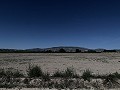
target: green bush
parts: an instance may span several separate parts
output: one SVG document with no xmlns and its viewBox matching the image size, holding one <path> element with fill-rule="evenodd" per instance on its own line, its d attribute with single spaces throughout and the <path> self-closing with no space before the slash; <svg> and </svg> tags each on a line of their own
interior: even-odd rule
<svg viewBox="0 0 120 90">
<path fill-rule="evenodd" d="M 78 78 L 80 76 L 76 74 L 74 70 L 75 69 L 70 67 L 68 68 L 64 71 L 61 71 L 57 70 L 53 75 L 53 77 L 58 77 L 71 78 Z"/>
<path fill-rule="evenodd" d="M 31 81 L 27 78 L 26 77 L 23 81 L 24 84 L 29 84 L 29 81 Z"/>
<path fill-rule="evenodd" d="M 88 69 L 84 71 L 81 77 L 85 80 L 89 81 L 90 83 L 90 78 L 93 77 L 92 72 Z"/>
<path fill-rule="evenodd" d="M 37 66 L 32 66 L 34 67 L 30 67 L 28 71 L 28 77 L 35 77 L 33 78 L 37 77 L 41 77 L 43 74 L 43 73 L 41 68 Z"/>
<path fill-rule="evenodd" d="M 18 70 L 14 72 L 13 73 L 13 77 L 15 78 L 24 77 L 24 74 L 18 71 Z"/>
<path fill-rule="evenodd" d="M 64 77 L 73 77 L 75 74 L 74 69 L 70 67 L 66 69 L 64 73 Z"/>
<path fill-rule="evenodd" d="M 113 76 L 114 74 L 116 78 L 120 79 L 120 74 L 117 72 L 113 73 Z"/>
<path fill-rule="evenodd" d="M 4 77 L 6 75 L 4 69 L 0 69 L 0 78 Z"/>
<path fill-rule="evenodd" d="M 120 83 L 118 82 L 118 78 L 114 75 L 116 74 L 108 74 L 110 75 L 106 75 L 105 80 L 104 78 L 103 84 L 105 87 L 110 88 L 120 87 Z"/>
<path fill-rule="evenodd" d="M 42 78 L 44 81 L 50 81 L 50 75 L 47 71 L 47 73 L 43 73 Z"/>
<path fill-rule="evenodd" d="M 63 77 L 63 72 L 58 70 L 57 71 L 56 70 L 52 76 L 55 77 Z"/>
</svg>

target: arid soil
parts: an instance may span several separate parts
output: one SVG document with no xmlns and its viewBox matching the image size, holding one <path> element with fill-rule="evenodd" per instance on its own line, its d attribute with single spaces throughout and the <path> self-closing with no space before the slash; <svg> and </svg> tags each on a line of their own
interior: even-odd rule
<svg viewBox="0 0 120 90">
<path fill-rule="evenodd" d="M 45 89 L 33 88 L 24 88 L 20 90 L 57 90 L 59 89 Z M 18 90 L 20 89 L 0 89 L 1 90 Z M 78 89 L 81 90 L 95 90 L 93 89 Z M 120 89 L 109 89 L 110 90 L 120 90 Z M 77 89 L 72 89 L 75 90 L 79 90 Z M 65 89 L 61 89 L 61 90 L 65 90 Z M 71 90 L 69 89 L 67 89 L 67 90 Z M 107 89 L 107 90 L 108 90 L 108 89 Z"/>
<path fill-rule="evenodd" d="M 119 74 L 120 72 L 120 53 L 0 53 L 0 68 L 14 69 L 18 69 L 23 72 L 25 73 L 29 66 L 29 64 L 36 65 L 40 66 L 43 70 L 43 71 L 52 73 L 57 70 L 63 70 L 67 68 L 68 67 L 73 67 L 79 75 L 80 74 L 85 70 L 88 69 L 90 69 L 93 73 L 98 74 L 102 74 L 113 73 L 117 71 Z"/>
</svg>

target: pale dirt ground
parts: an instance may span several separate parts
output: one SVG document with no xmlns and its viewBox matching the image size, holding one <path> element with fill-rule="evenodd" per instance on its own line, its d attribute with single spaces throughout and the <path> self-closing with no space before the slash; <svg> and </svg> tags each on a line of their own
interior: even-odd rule
<svg viewBox="0 0 120 90">
<path fill-rule="evenodd" d="M 80 74 L 84 71 L 84 70 L 89 69 L 93 72 L 97 74 L 99 73 L 100 74 L 112 73 L 116 72 L 116 71 L 120 73 L 120 53 L 0 53 L 0 68 L 11 68 L 18 69 L 25 73 L 28 68 L 29 64 L 38 65 L 46 72 L 48 72 L 52 73 L 57 70 L 63 70 L 67 68 L 67 67 L 71 67 L 75 68 L 76 72 Z"/>
<path fill-rule="evenodd" d="M 20 90 L 59 90 L 57 89 L 46 89 L 34 88 L 24 88 L 20 89 Z M 10 89 L 0 88 L 0 90 L 19 90 L 19 89 L 15 88 L 17 89 Z M 71 89 L 73 90 L 97 90 L 95 89 Z M 103 89 L 106 90 L 120 90 L 120 88 L 116 89 Z M 65 89 L 60 89 L 63 90 L 67 90 Z M 70 89 L 66 89 L 69 90 L 70 90 Z"/>
</svg>

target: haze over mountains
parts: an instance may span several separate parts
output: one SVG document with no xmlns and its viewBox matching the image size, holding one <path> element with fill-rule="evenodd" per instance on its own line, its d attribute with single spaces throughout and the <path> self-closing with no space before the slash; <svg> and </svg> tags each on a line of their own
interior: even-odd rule
<svg viewBox="0 0 120 90">
<path fill-rule="evenodd" d="M 46 48 L 41 49 L 39 48 L 27 49 L 25 50 L 37 51 L 41 51 L 39 50 L 43 51 L 47 51 L 50 50 L 54 52 L 56 51 L 60 51 L 58 50 L 63 49 L 67 52 L 75 52 L 77 48 L 78 49 L 82 51 L 90 50 L 88 48 L 80 47 L 68 46 L 58 46 L 60 47 L 56 47 Z"/>
<path fill-rule="evenodd" d="M 0 52 L 49 52 L 47 53 L 52 52 L 59 52 L 61 49 L 65 51 L 62 52 L 104 52 L 102 51 L 107 52 L 115 52 L 120 51 L 119 49 L 108 50 L 106 49 L 92 49 L 81 47 L 67 46 L 60 46 L 56 47 L 44 48 L 38 48 L 24 49 L 0 49 Z"/>
</svg>

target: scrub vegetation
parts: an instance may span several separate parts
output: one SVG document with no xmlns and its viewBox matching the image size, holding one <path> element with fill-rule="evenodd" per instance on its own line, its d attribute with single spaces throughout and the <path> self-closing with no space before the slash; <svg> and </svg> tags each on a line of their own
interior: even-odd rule
<svg viewBox="0 0 120 90">
<path fill-rule="evenodd" d="M 118 72 L 114 73 L 112 73 L 104 75 L 96 75 L 91 73 L 93 72 L 88 69 L 83 72 L 81 76 L 77 74 L 76 73 L 74 68 L 70 67 L 67 68 L 63 71 L 58 70 L 52 74 L 51 74 L 47 72 L 43 72 L 41 67 L 34 65 L 30 65 L 28 70 L 26 71 L 27 73 L 27 75 L 25 75 L 19 71 L 14 71 L 2 69 L 0 69 L 0 88 L 13 88 L 18 87 L 22 89 L 23 88 L 47 88 L 52 89 L 50 88 L 63 89 L 70 89 L 70 90 L 74 89 L 78 89 L 83 88 L 88 89 L 93 88 L 99 90 L 107 88 L 107 89 L 114 88 L 119 88 L 120 86 L 119 80 L 120 78 L 120 74 Z"/>
</svg>

